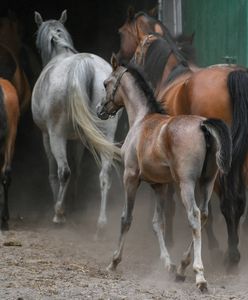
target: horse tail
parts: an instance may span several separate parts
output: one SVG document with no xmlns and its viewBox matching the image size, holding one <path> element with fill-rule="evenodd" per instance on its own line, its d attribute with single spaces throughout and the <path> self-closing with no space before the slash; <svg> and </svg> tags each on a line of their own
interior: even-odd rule
<svg viewBox="0 0 248 300">
<path fill-rule="evenodd" d="M 71 84 L 70 92 L 68 92 L 69 100 L 68 104 L 69 106 L 69 113 L 73 123 L 74 128 L 78 134 L 81 140 L 90 151 L 93 155 L 98 164 L 100 162 L 99 155 L 102 154 L 107 159 L 112 161 L 113 159 L 120 160 L 120 148 L 114 144 L 108 141 L 104 134 L 99 129 L 101 122 L 94 114 L 90 109 L 89 105 L 90 101 L 87 92 L 87 90 L 84 85 L 85 79 L 81 77 L 83 73 L 80 67 L 80 61 L 79 64 L 75 67 L 71 73 L 70 80 L 70 86 Z"/>
<path fill-rule="evenodd" d="M 7 135 L 7 131 L 8 129 L 7 124 L 8 124 L 6 111 L 4 101 L 4 95 L 2 87 L 0 85 L 0 125 L 0 153 L 1 157 L 3 154 L 3 148 L 6 142 Z M 1 164 L 2 166 L 2 161 Z M 1 158 L 2 160 L 2 157 Z"/>
<path fill-rule="evenodd" d="M 242 169 L 248 150 L 248 136 L 247 132 L 248 128 L 248 72 L 243 70 L 236 70 L 229 73 L 227 83 L 231 100 L 232 109 L 233 117 L 231 131 L 232 135 L 233 147 L 233 152 L 232 156 L 233 164 L 237 163 Z"/>
<path fill-rule="evenodd" d="M 201 128 L 204 132 L 207 144 L 208 146 L 210 141 L 209 135 L 213 138 L 216 146 L 216 162 L 219 169 L 223 174 L 227 174 L 229 171 L 231 166 L 232 158 L 232 146 L 231 135 L 230 131 L 225 123 L 222 120 L 210 118 L 205 120 L 201 122 Z"/>
</svg>

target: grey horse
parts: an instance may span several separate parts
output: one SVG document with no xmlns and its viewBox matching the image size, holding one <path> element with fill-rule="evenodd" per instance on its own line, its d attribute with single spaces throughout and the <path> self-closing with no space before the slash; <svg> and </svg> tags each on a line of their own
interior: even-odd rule
<svg viewBox="0 0 248 300">
<path fill-rule="evenodd" d="M 78 53 L 75 49 L 69 33 L 63 25 L 67 18 L 67 10 L 63 11 L 59 20 L 52 20 L 44 21 L 39 13 L 35 11 L 35 21 L 38 26 L 36 44 L 42 59 L 43 69 L 34 87 L 32 95 L 32 113 L 34 121 L 42 131 L 44 147 L 49 163 L 49 179 L 53 194 L 55 205 L 55 214 L 52 222 L 59 223 L 65 222 L 65 214 L 64 201 L 71 175 L 71 169 L 68 163 L 67 152 L 68 140 L 74 140 L 73 155 L 77 169 L 74 175 L 77 183 L 82 158 L 85 146 L 90 150 L 96 160 L 101 163 L 100 179 L 101 195 L 101 208 L 98 220 L 98 228 L 104 226 L 106 222 L 106 204 L 108 191 L 110 187 L 111 166 L 114 160 L 119 158 L 120 149 L 113 143 L 118 119 L 112 119 L 104 123 L 100 123 L 96 116 L 96 108 L 105 94 L 103 83 L 111 72 L 111 67 L 107 62 L 97 55 L 86 53 Z"/>
</svg>

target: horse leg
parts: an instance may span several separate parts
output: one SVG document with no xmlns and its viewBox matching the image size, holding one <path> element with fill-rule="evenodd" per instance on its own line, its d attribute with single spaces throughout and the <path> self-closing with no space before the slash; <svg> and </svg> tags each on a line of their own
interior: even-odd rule
<svg viewBox="0 0 248 300">
<path fill-rule="evenodd" d="M 243 216 L 243 220 L 242 227 L 245 233 L 248 234 L 248 203 L 246 202 L 244 214 Z M 248 196 L 248 191 L 246 188 L 246 200 Z"/>
<path fill-rule="evenodd" d="M 16 137 L 18 118 L 20 113 L 16 113 L 16 117 L 12 119 L 8 129 L 9 130 L 4 155 L 4 164 L 3 169 L 2 182 L 4 193 L 4 203 L 2 212 L 1 217 L 1 229 L 3 230 L 7 230 L 9 229 L 8 220 L 9 222 L 9 217 L 8 196 L 8 192 L 11 182 L 11 164 L 13 156 Z"/>
<path fill-rule="evenodd" d="M 140 183 L 138 176 L 138 172 L 133 171 L 135 172 L 129 171 L 128 173 L 125 169 L 124 176 L 125 200 L 125 203 L 121 219 L 121 229 L 119 239 L 118 248 L 114 253 L 114 255 L 110 264 L 107 269 L 112 271 L 116 270 L 117 265 L 121 262 L 124 244 L 126 235 L 131 225 L 132 219 L 132 214 L 135 201 L 136 192 L 138 187 Z"/>
<path fill-rule="evenodd" d="M 225 261 L 228 270 L 231 270 L 236 267 L 240 260 L 240 253 L 238 248 L 239 240 L 239 234 L 238 232 L 240 219 L 244 211 L 245 203 L 245 193 L 238 193 L 234 203 L 229 203 L 228 199 L 221 194 L 221 200 L 220 204 L 221 210 L 226 222 L 227 227 L 228 239 L 228 248 L 226 256 Z"/>
<path fill-rule="evenodd" d="M 98 230 L 96 231 L 102 230 L 104 226 L 105 226 L 107 222 L 106 211 L 107 200 L 108 194 L 111 184 L 111 173 L 112 169 L 111 165 L 111 161 L 107 160 L 102 155 L 101 157 L 102 165 L 101 170 L 99 176 L 101 192 L 101 202 L 100 211 L 97 224 Z"/>
<path fill-rule="evenodd" d="M 213 230 L 213 220 L 212 207 L 210 202 L 209 201 L 208 212 L 208 220 L 205 226 L 205 230 L 207 235 L 208 243 L 209 250 L 212 250 L 219 249 L 219 244 Z"/>
<path fill-rule="evenodd" d="M 55 206 L 55 215 L 53 219 L 54 224 L 55 223 L 63 223 L 65 222 L 64 211 L 64 202 L 67 189 L 70 179 L 71 172 L 68 164 L 66 152 L 66 139 L 63 137 L 54 134 L 50 134 L 50 141 L 51 149 L 57 163 L 58 169 L 58 175 L 59 187 L 56 201 Z"/>
<path fill-rule="evenodd" d="M 165 202 L 164 207 L 165 207 L 164 211 L 165 221 L 165 236 L 166 246 L 170 248 L 172 247 L 174 243 L 173 238 L 173 219 L 175 215 L 175 201 L 173 195 L 174 197 L 174 188 L 173 184 L 168 184 L 166 189 Z"/>
<path fill-rule="evenodd" d="M 2 178 L 2 182 L 4 195 L 4 200 L 3 207 L 1 215 L 1 230 L 5 230 L 5 231 L 9 230 L 9 224 L 8 226 L 9 216 L 8 197 L 8 193 L 9 187 L 11 183 L 11 170 L 10 166 L 7 166 L 3 172 Z"/>
<path fill-rule="evenodd" d="M 193 268 L 196 274 L 196 283 L 197 287 L 201 290 L 205 290 L 207 287 L 207 282 L 204 277 L 204 271 L 201 254 L 201 213 L 199 208 L 197 207 L 194 195 L 194 182 L 180 182 L 180 192 L 182 201 L 185 207 L 190 225 L 192 229 L 193 237 L 193 243 L 194 255 Z M 180 272 L 184 276 L 180 268 L 181 267 L 184 271 L 189 263 L 187 262 L 184 268 L 182 261 L 180 266 L 177 271 L 180 276 Z M 186 259 L 190 257 L 191 245 L 188 249 L 188 255 L 186 255 Z"/>
<path fill-rule="evenodd" d="M 156 201 L 154 214 L 153 221 L 153 229 L 157 236 L 160 248 L 160 257 L 162 261 L 163 261 L 166 268 L 169 272 L 174 272 L 175 270 L 175 266 L 172 262 L 170 256 L 166 247 L 164 236 L 164 214 L 163 216 L 164 208 L 164 203 L 165 201 L 169 201 L 172 199 L 165 199 L 164 197 L 165 193 L 164 188 L 165 190 L 165 185 L 162 185 L 159 184 L 155 185 L 151 185 L 155 192 L 156 196 Z"/>
<path fill-rule="evenodd" d="M 51 149 L 50 143 L 49 136 L 47 133 L 43 133 L 43 143 L 45 151 L 47 156 L 49 167 L 49 179 L 50 185 L 52 190 L 54 203 L 56 203 L 58 193 L 59 189 L 59 185 L 57 171 L 57 164 Z"/>
<path fill-rule="evenodd" d="M 71 188 L 70 199 L 70 203 L 72 203 L 72 207 L 74 207 L 76 203 L 78 192 L 78 184 L 81 172 L 81 163 L 85 148 L 81 141 L 73 141 L 73 143 L 71 149 L 72 158 L 71 156 L 72 169 L 71 167 L 72 172 L 70 182 L 72 184 Z"/>
</svg>

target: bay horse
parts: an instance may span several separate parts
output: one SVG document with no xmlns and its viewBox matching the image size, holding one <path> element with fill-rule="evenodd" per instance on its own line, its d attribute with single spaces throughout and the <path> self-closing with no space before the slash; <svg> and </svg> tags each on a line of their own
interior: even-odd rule
<svg viewBox="0 0 248 300">
<path fill-rule="evenodd" d="M 125 203 L 121 221 L 121 230 L 118 248 L 109 266 L 109 270 L 115 270 L 122 258 L 125 237 L 131 225 L 136 192 L 142 180 L 148 182 L 154 190 L 156 195 L 156 204 L 153 222 L 153 227 L 158 239 L 160 250 L 160 256 L 166 268 L 171 272 L 175 269 L 166 246 L 164 238 L 164 228 L 163 213 L 164 201 L 172 201 L 164 196 L 166 186 L 170 183 L 176 184 L 187 214 L 189 223 L 192 230 L 193 240 L 177 270 L 177 279 L 184 279 L 186 267 L 189 266 L 192 246 L 194 250 L 193 268 L 196 274 L 196 285 L 202 291 L 207 288 L 207 282 L 204 276 L 204 270 L 201 255 L 201 224 L 206 222 L 208 214 L 208 203 L 210 199 L 218 170 L 222 173 L 227 173 L 231 164 L 231 138 L 229 130 L 223 121 L 216 119 L 208 119 L 203 117 L 186 115 L 176 116 L 169 116 L 155 99 L 153 92 L 139 71 L 131 65 L 119 65 L 116 57 L 112 56 L 112 64 L 113 70 L 109 78 L 104 81 L 106 92 L 106 101 L 104 98 L 98 116 L 102 119 L 107 119 L 110 115 L 115 115 L 120 108 L 125 107 L 129 122 L 129 130 L 121 150 L 124 166 L 123 180 L 125 192 Z M 199 208 L 196 202 L 196 186 L 200 187 L 198 197 L 201 203 Z"/>
<path fill-rule="evenodd" d="M 20 112 L 18 94 L 16 89 L 11 82 L 7 80 L 0 77 L 0 161 L 1 177 L 1 181 L 3 188 L 3 204 L 1 201 L 1 207 L 0 212 L 1 216 L 1 230 L 8 230 L 9 211 L 8 206 L 8 193 L 9 187 L 11 183 L 11 166 L 15 145 L 16 135 Z"/>
<path fill-rule="evenodd" d="M 226 222 L 228 237 L 228 249 L 226 259 L 229 267 L 237 265 L 240 260 L 240 253 L 238 248 L 239 238 L 238 230 L 240 219 L 245 209 L 245 180 L 243 172 L 248 150 L 248 74 L 245 68 L 234 65 L 216 65 L 201 69 L 187 61 L 179 50 L 167 28 L 161 22 L 154 19 L 142 12 L 135 14 L 129 12 L 126 22 L 119 29 L 121 40 L 120 49 L 117 55 L 119 59 L 124 60 L 132 59 L 143 66 L 148 79 L 153 85 L 156 97 L 170 115 L 178 115 L 183 114 L 200 115 L 209 118 L 218 118 L 223 120 L 231 127 L 233 147 L 232 158 L 232 165 L 229 173 L 222 177 L 217 188 L 220 199 L 220 206 Z M 215 247 L 217 241 L 213 240 Z"/>
<path fill-rule="evenodd" d="M 18 94 L 19 103 L 21 111 L 22 112 L 26 111 L 30 104 L 31 96 L 31 90 L 30 85 L 25 72 L 21 64 L 20 51 L 21 53 L 21 40 L 19 32 L 18 23 L 16 19 L 10 16 L 0 17 L 0 77 L 4 78 L 8 80 L 12 83 L 16 90 Z"/>
<path fill-rule="evenodd" d="M 99 175 L 101 190 L 101 208 L 98 220 L 98 229 L 106 224 L 106 206 L 107 196 L 110 185 L 111 167 L 114 159 L 119 159 L 120 149 L 113 143 L 118 119 L 113 119 L 106 123 L 102 124 L 96 115 L 96 107 L 105 93 L 103 82 L 111 72 L 111 66 L 99 56 L 88 53 L 78 53 L 75 49 L 70 35 L 64 25 L 68 15 L 65 9 L 58 20 L 50 20 L 44 21 L 39 13 L 35 11 L 35 21 L 38 27 L 36 43 L 41 55 L 43 65 L 43 69 L 33 89 L 31 104 L 33 119 L 37 126 L 42 130 L 43 142 L 49 165 L 49 179 L 53 194 L 55 205 L 54 223 L 65 223 L 65 214 L 64 201 L 71 174 L 71 170 L 68 163 L 67 154 L 67 147 L 68 141 L 74 141 L 73 153 L 76 169 L 74 181 L 76 185 L 80 170 L 80 164 L 85 146 L 88 148 L 98 163 L 101 159 L 101 170 Z"/>
</svg>

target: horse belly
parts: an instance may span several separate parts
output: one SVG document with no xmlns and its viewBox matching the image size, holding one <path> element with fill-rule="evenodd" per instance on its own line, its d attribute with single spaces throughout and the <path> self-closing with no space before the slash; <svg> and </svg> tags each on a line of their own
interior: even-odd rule
<svg viewBox="0 0 248 300">
<path fill-rule="evenodd" d="M 157 163 L 152 160 L 148 161 L 150 162 L 143 162 L 141 166 L 140 167 L 140 176 L 142 180 L 152 183 L 169 183 L 174 180 L 173 179 L 170 170 L 169 166 L 168 166 L 160 161 L 161 162 L 157 162 Z"/>
</svg>

